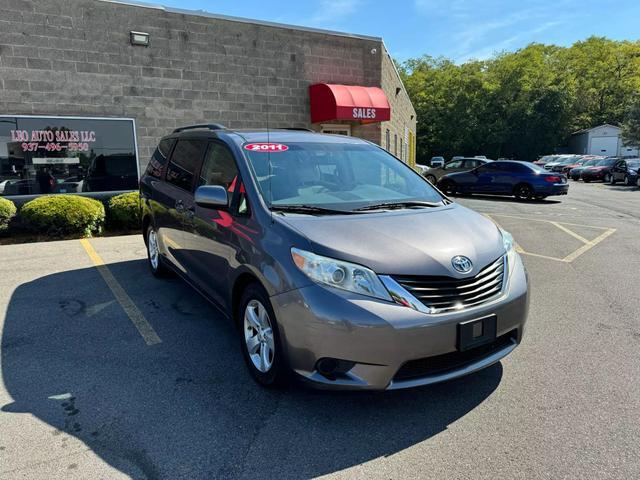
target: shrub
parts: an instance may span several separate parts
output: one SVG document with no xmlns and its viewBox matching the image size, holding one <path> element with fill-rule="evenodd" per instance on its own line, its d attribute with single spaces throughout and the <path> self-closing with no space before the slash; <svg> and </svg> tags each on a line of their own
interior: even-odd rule
<svg viewBox="0 0 640 480">
<path fill-rule="evenodd" d="M 109 228 L 115 229 L 130 230 L 139 229 L 141 224 L 140 213 L 140 201 L 139 192 L 131 192 L 129 193 L 121 194 L 113 197 L 109 200 L 107 214 Z"/>
<path fill-rule="evenodd" d="M 17 210 L 14 203 L 11 201 L 0 197 L 0 234 L 6 230 L 7 230 L 9 223 L 15 215 Z"/>
<path fill-rule="evenodd" d="M 53 195 L 40 197 L 26 203 L 20 210 L 20 217 L 25 228 L 36 233 L 53 237 L 74 236 L 78 235 L 86 237 L 101 233 L 105 220 L 105 211 L 104 206 L 100 201 L 76 195 Z"/>
</svg>

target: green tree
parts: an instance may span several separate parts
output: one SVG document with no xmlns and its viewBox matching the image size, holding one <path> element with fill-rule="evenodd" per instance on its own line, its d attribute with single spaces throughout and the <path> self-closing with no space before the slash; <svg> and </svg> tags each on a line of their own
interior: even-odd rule
<svg viewBox="0 0 640 480">
<path fill-rule="evenodd" d="M 640 42 L 614 41 L 598 37 L 591 37 L 568 48 L 549 45 L 533 44 L 514 52 L 497 54 L 491 59 L 457 64 L 445 58 L 422 57 L 404 62 L 399 68 L 418 115 L 417 148 L 419 162 L 435 155 L 469 155 L 484 154 L 495 158 L 503 156 L 530 160 L 541 154 L 553 152 L 558 146 L 566 145 L 571 132 L 605 123 L 620 124 L 624 120 L 627 107 L 640 89 Z"/>
<path fill-rule="evenodd" d="M 629 107 L 625 120 L 622 125 L 622 138 L 623 136 L 625 146 L 629 146 L 637 148 L 640 148 L 640 93 L 635 96 L 634 100 Z"/>
</svg>

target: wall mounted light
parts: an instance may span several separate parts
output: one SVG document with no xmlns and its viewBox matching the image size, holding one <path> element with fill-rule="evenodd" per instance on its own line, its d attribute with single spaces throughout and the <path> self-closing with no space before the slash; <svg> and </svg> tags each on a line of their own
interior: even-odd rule
<svg viewBox="0 0 640 480">
<path fill-rule="evenodd" d="M 133 31 L 130 31 L 130 41 L 131 45 L 145 46 L 149 46 L 149 33 Z"/>
</svg>

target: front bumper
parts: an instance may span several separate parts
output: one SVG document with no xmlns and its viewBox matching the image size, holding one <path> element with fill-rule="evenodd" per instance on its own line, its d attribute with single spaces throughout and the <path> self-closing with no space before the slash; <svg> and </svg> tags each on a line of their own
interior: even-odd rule
<svg viewBox="0 0 640 480">
<path fill-rule="evenodd" d="M 522 339 L 528 310 L 528 279 L 521 260 L 516 256 L 507 289 L 499 299 L 464 311 L 430 315 L 399 305 L 316 285 L 309 286 L 273 296 L 271 300 L 279 325 L 280 335 L 292 371 L 319 388 L 380 390 L 405 388 L 435 383 L 466 375 L 495 363 L 512 351 Z M 394 378 L 401 368 L 408 362 L 449 354 L 456 352 L 458 323 L 493 315 L 497 316 L 497 338 L 510 338 L 496 349 L 453 368 L 422 376 L 407 378 Z M 345 373 L 328 378 L 316 370 L 317 361 L 324 358 L 339 359 L 356 364 Z"/>
</svg>

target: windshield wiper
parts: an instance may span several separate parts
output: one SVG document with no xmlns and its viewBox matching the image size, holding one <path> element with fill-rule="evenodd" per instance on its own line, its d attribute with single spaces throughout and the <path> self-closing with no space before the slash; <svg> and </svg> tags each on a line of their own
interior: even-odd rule
<svg viewBox="0 0 640 480">
<path fill-rule="evenodd" d="M 399 202 L 387 202 L 369 205 L 357 208 L 353 212 L 362 211 L 382 209 L 396 209 L 416 207 L 429 207 L 431 208 L 446 205 L 445 201 L 439 202 L 415 201 L 403 201 Z"/>
<path fill-rule="evenodd" d="M 348 214 L 352 214 L 354 211 L 349 211 L 332 209 L 321 207 L 309 205 L 276 205 L 272 204 L 269 208 L 273 211 L 276 211 L 294 213 L 321 214 L 329 215 Z"/>
</svg>

